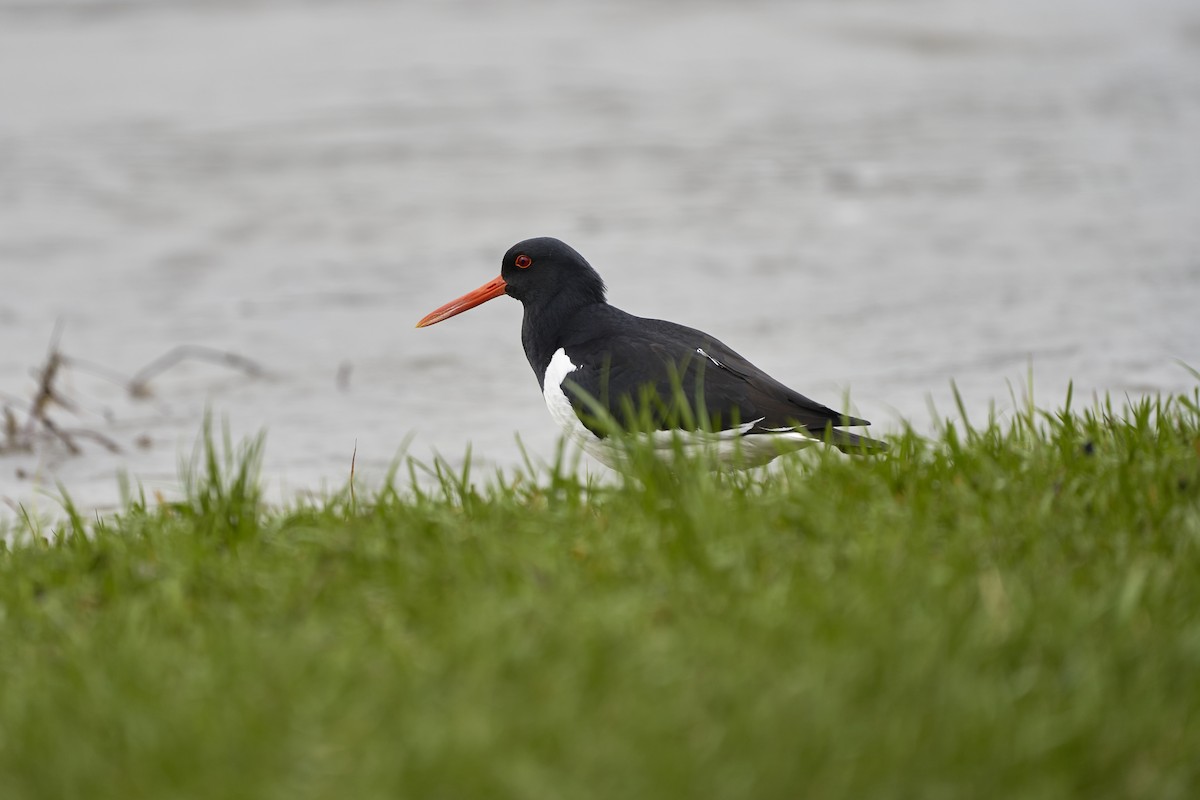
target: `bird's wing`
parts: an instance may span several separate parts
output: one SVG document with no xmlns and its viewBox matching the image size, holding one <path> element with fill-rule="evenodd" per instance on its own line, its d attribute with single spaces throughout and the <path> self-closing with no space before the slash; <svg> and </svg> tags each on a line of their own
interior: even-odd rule
<svg viewBox="0 0 1200 800">
<path fill-rule="evenodd" d="M 709 348 L 700 348 L 706 356 L 722 370 L 738 377 L 749 385 L 752 400 L 765 417 L 761 427 L 768 428 L 796 425 L 812 430 L 820 431 L 829 426 L 868 426 L 869 421 L 844 414 L 815 401 L 776 380 L 720 341 L 709 338 Z"/>
<path fill-rule="evenodd" d="M 637 412 L 648 413 L 650 425 L 660 429 L 705 427 L 714 430 L 741 429 L 742 434 L 775 433 L 783 429 L 801 428 L 819 436 L 830 426 L 869 424 L 823 406 L 779 383 L 723 343 L 695 329 L 663 321 L 638 319 L 638 326 L 623 325 L 607 331 L 605 336 L 568 345 L 566 354 L 577 367 L 562 383 L 585 425 L 602 437 L 605 424 L 596 418 L 605 414 L 625 429 L 644 426 L 648 420 L 636 417 Z"/>
</svg>

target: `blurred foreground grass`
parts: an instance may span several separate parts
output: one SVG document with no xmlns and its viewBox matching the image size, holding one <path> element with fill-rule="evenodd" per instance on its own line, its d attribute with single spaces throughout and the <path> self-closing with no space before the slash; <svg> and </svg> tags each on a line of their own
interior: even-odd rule
<svg viewBox="0 0 1200 800">
<path fill-rule="evenodd" d="M 0 797 L 453 798 L 1197 797 L 1200 785 L 1200 392 L 1125 406 L 1028 413 L 979 427 L 949 422 L 933 440 L 904 432 L 886 457 L 865 460 L 831 453 L 789 459 L 767 472 L 713 476 L 694 463 L 669 471 L 640 462 L 637 477 L 612 486 L 588 485 L 560 466 L 477 482 L 435 464 L 435 479 L 286 510 L 263 507 L 256 485 L 257 446 L 208 448 L 197 461 L 184 502 L 157 506 L 135 497 L 117 517 L 94 521 L 73 514 L 58 530 L 8 531 L 25 542 L 0 552 Z"/>
</svg>

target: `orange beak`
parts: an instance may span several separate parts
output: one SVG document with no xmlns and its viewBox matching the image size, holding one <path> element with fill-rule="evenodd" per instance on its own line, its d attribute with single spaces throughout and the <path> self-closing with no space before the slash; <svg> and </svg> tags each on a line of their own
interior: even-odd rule
<svg viewBox="0 0 1200 800">
<path fill-rule="evenodd" d="M 432 325 L 475 307 L 485 302 L 505 294 L 506 284 L 501 275 L 475 290 L 440 307 L 427 315 L 418 322 L 416 327 L 420 328 Z"/>
</svg>

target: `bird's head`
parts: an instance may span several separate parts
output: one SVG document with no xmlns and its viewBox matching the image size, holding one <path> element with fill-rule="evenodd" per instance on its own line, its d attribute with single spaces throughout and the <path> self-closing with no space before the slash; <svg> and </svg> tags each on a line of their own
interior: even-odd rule
<svg viewBox="0 0 1200 800">
<path fill-rule="evenodd" d="M 503 294 L 507 294 L 521 301 L 527 308 L 544 306 L 566 296 L 579 303 L 605 302 L 605 286 L 599 275 L 578 252 L 562 241 L 549 237 L 538 237 L 521 241 L 510 248 L 503 258 L 500 276 L 475 290 L 436 309 L 417 323 L 417 327 L 426 327 L 463 312 Z"/>
</svg>

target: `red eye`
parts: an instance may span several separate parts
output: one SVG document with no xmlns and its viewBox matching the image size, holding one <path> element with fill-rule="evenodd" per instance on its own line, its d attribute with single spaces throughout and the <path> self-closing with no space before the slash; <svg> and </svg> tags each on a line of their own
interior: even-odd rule
<svg viewBox="0 0 1200 800">
<path fill-rule="evenodd" d="M 523 269 L 529 268 L 532 264 L 532 260 L 529 256 L 522 254 L 516 257 L 514 262 L 517 267 Z"/>
</svg>

